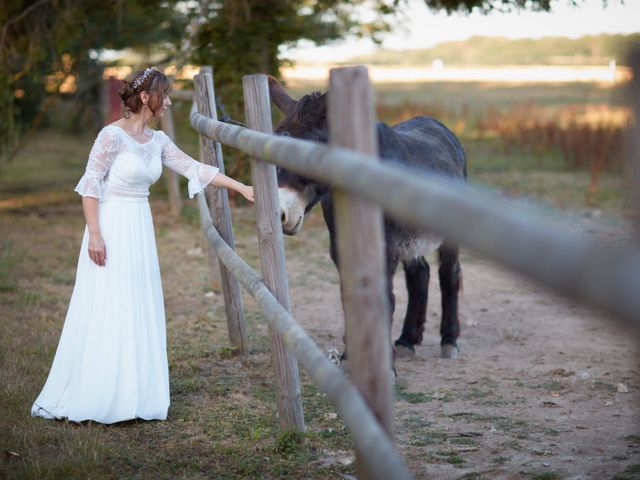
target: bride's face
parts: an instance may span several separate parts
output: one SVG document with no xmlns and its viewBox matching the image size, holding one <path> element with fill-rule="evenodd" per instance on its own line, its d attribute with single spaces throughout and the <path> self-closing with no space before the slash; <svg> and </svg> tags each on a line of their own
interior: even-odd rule
<svg viewBox="0 0 640 480">
<path fill-rule="evenodd" d="M 140 93 L 140 97 L 144 106 L 145 106 L 144 111 L 145 119 L 149 120 L 153 118 L 161 118 L 164 114 L 167 108 L 172 105 L 172 103 L 168 94 L 162 97 L 162 102 L 160 105 L 160 109 L 156 107 L 155 112 L 151 109 L 150 104 L 151 98 L 151 94 L 144 91 Z"/>
<path fill-rule="evenodd" d="M 165 95 L 163 98 L 163 104 L 161 109 L 159 113 L 159 116 L 162 117 L 167 109 L 168 107 L 172 105 L 169 95 Z"/>
</svg>

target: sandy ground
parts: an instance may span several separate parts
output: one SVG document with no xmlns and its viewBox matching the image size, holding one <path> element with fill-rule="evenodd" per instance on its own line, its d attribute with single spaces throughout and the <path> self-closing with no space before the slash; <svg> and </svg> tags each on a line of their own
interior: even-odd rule
<svg viewBox="0 0 640 480">
<path fill-rule="evenodd" d="M 585 307 L 566 301 L 491 263 L 463 250 L 464 291 L 461 297 L 462 334 L 459 343 L 461 354 L 458 360 L 439 359 L 440 294 L 436 275 L 432 274 L 425 339 L 413 358 L 397 360 L 396 432 L 399 451 L 418 478 L 456 479 L 461 478 L 567 478 L 576 479 L 639 478 L 640 434 L 638 414 L 638 392 L 640 385 L 638 336 Z M 325 351 L 333 347 L 342 349 L 343 319 L 340 306 L 338 277 L 326 251 L 328 236 L 319 216 L 313 216 L 298 237 L 286 240 L 293 315 Z M 394 283 L 398 303 L 393 326 L 394 339 L 400 332 L 407 298 L 403 275 L 398 271 Z M 438 264 L 431 258 L 432 273 Z"/>
</svg>

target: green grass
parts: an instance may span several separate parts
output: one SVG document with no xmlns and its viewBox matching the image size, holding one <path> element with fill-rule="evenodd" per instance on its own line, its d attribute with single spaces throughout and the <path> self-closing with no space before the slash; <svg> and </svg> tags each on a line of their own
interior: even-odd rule
<svg viewBox="0 0 640 480">
<path fill-rule="evenodd" d="M 531 479 L 534 480 L 559 480 L 563 477 L 559 474 L 554 472 L 543 472 L 541 473 L 534 473 L 531 475 Z"/>
<path fill-rule="evenodd" d="M 621 472 L 613 476 L 611 480 L 635 480 L 640 479 L 640 464 L 633 464 L 628 466 Z"/>
<path fill-rule="evenodd" d="M 405 385 L 396 384 L 395 389 L 395 395 L 397 400 L 403 400 L 409 403 L 415 404 L 429 402 L 433 401 L 433 396 L 430 394 L 422 392 L 408 392 Z"/>
</svg>

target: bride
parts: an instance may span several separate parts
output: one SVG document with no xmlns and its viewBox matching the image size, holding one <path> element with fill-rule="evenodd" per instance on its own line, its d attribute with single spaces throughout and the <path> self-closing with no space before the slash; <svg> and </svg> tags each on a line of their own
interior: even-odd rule
<svg viewBox="0 0 640 480">
<path fill-rule="evenodd" d="M 179 149 L 163 132 L 149 128 L 146 123 L 160 118 L 171 103 L 169 96 L 171 85 L 169 79 L 153 66 L 134 74 L 119 93 L 125 108 L 124 118 L 104 127 L 99 133 L 90 153 L 86 170 L 75 189 L 81 195 L 86 225 L 79 258 L 75 285 L 55 357 L 45 385 L 31 409 L 32 416 L 80 421 L 89 420 L 108 424 L 138 418 L 148 420 L 166 418 L 170 401 L 163 296 L 152 219 L 148 201 L 149 187 L 160 177 L 163 165 L 187 177 L 190 198 L 210 184 L 234 190 L 253 202 L 253 189 L 219 172 L 217 168 L 197 162 Z"/>
</svg>

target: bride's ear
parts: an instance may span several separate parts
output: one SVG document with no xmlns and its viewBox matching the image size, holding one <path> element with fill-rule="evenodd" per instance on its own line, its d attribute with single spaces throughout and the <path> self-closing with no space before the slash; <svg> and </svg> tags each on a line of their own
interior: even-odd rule
<svg viewBox="0 0 640 480">
<path fill-rule="evenodd" d="M 142 101 L 143 105 L 148 105 L 148 103 L 150 96 L 148 92 L 147 92 L 144 91 L 140 93 L 140 97 Z"/>
</svg>

